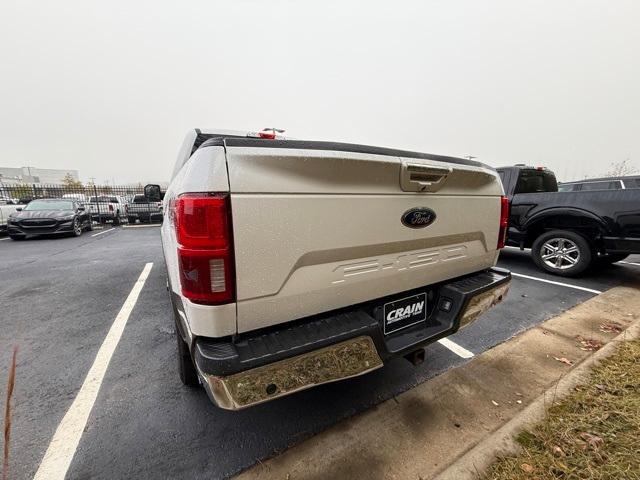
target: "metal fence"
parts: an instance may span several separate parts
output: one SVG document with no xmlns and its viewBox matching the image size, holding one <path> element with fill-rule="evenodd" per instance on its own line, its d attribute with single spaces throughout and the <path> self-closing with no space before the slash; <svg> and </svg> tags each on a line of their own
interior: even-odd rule
<svg viewBox="0 0 640 480">
<path fill-rule="evenodd" d="M 162 202 L 149 202 L 144 197 L 144 188 L 142 184 L 129 186 L 82 184 L 29 184 L 9 185 L 0 183 L 0 200 L 4 203 L 26 204 L 35 199 L 50 198 L 73 198 L 77 200 L 90 210 L 93 220 L 102 223 L 162 223 Z"/>
</svg>

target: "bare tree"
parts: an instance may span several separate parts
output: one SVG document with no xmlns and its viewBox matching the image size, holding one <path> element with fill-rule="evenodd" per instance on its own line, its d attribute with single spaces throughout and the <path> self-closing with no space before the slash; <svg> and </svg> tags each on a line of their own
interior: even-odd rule
<svg viewBox="0 0 640 480">
<path fill-rule="evenodd" d="M 638 169 L 634 166 L 630 164 L 629 158 L 625 159 L 625 160 L 611 163 L 608 171 L 603 175 L 606 177 L 616 177 L 623 176 L 632 175 L 638 172 Z"/>
<path fill-rule="evenodd" d="M 62 180 L 62 184 L 66 187 L 71 190 L 76 189 L 81 189 L 83 188 L 83 184 L 79 181 L 74 179 L 74 178 L 71 174 L 67 172 L 63 178 Z"/>
</svg>

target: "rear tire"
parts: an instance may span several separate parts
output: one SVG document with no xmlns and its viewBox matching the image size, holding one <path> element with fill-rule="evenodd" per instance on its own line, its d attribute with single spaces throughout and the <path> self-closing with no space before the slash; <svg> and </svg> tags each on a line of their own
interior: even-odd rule
<svg viewBox="0 0 640 480">
<path fill-rule="evenodd" d="M 195 387 L 200 385 L 197 373 L 190 354 L 188 346 L 181 337 L 181 336 L 176 326 L 177 350 L 177 356 L 180 380 L 183 384 L 188 386 Z"/>
<path fill-rule="evenodd" d="M 569 277 L 578 275 L 585 271 L 591 264 L 594 254 L 587 240 L 581 235 L 573 231 L 557 230 L 553 230 L 545 233 L 539 236 L 534 242 L 532 246 L 532 257 L 537 266 L 543 270 L 556 275 Z"/>
<path fill-rule="evenodd" d="M 119 213 L 117 213 L 113 220 L 113 226 L 119 226 L 120 224 L 120 220 Z"/>
<path fill-rule="evenodd" d="M 129 216 L 128 217 L 128 223 L 131 224 L 135 224 L 136 222 L 136 221 L 135 217 Z"/>
</svg>

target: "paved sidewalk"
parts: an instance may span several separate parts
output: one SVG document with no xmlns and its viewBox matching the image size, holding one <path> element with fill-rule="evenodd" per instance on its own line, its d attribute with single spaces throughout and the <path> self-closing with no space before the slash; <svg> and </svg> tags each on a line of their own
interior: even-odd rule
<svg viewBox="0 0 640 480">
<path fill-rule="evenodd" d="M 640 284 L 611 289 L 482 354 L 472 361 L 341 423 L 238 476 L 242 479 L 274 478 L 303 479 L 340 478 L 425 479 L 434 477 L 505 424 L 573 368 L 593 353 L 588 348 L 589 344 L 607 343 L 640 316 Z"/>
</svg>

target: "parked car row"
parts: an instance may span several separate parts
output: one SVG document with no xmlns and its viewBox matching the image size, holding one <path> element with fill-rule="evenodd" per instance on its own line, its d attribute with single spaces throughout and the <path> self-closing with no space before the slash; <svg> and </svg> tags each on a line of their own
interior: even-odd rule
<svg viewBox="0 0 640 480">
<path fill-rule="evenodd" d="M 162 202 L 149 201 L 144 194 L 138 194 L 126 197 L 117 195 L 107 195 L 91 196 L 87 198 L 84 194 L 67 194 L 62 197 L 75 198 L 88 206 L 92 219 L 100 223 L 112 223 L 116 226 L 124 222 L 125 218 L 128 223 L 162 221 Z"/>
<path fill-rule="evenodd" d="M 12 198 L 0 198 L 0 232 L 6 232 L 12 239 L 21 240 L 29 236 L 68 233 L 78 236 L 85 230 L 91 230 L 94 223 L 110 223 L 116 226 L 122 223 L 151 222 L 162 222 L 162 202 L 149 200 L 142 194 L 126 197 L 114 195 L 87 196 L 83 194 L 66 194 L 61 198 L 51 198 L 20 201 Z"/>
</svg>

